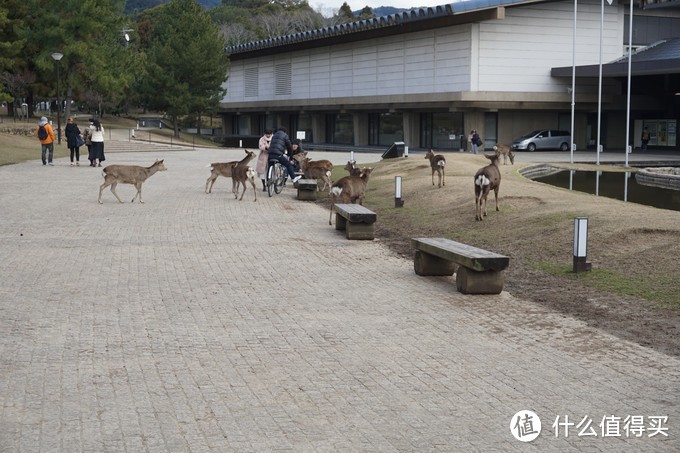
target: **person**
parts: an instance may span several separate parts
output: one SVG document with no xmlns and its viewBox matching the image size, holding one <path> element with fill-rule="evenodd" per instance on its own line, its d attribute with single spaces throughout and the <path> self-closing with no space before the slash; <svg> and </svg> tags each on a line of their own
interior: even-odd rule
<svg viewBox="0 0 680 453">
<path fill-rule="evenodd" d="M 642 145 L 641 147 L 643 151 L 646 151 L 651 137 L 650 133 L 647 127 L 645 127 L 642 133 L 641 138 Z"/>
<path fill-rule="evenodd" d="M 471 142 L 472 146 L 472 153 L 474 154 L 478 154 L 478 147 L 481 139 L 476 130 L 473 129 L 471 132 L 472 136 Z"/>
<path fill-rule="evenodd" d="M 294 184 L 296 182 L 302 177 L 295 175 L 295 171 L 285 154 L 292 152 L 292 144 L 285 127 L 280 127 L 272 137 L 270 144 L 268 153 L 269 155 L 269 160 L 275 160 L 285 167 Z"/>
<path fill-rule="evenodd" d="M 472 145 L 473 131 L 471 131 L 468 136 L 467 139 L 468 148 L 470 151 L 471 153 L 472 149 Z"/>
<path fill-rule="evenodd" d="M 273 130 L 269 129 L 265 129 L 265 134 L 261 137 L 259 141 L 259 145 L 260 153 L 259 153 L 256 165 L 256 171 L 263 184 L 263 191 L 267 191 L 266 184 L 267 173 L 268 163 L 268 151 L 273 134 Z"/>
<path fill-rule="evenodd" d="M 70 166 L 79 166 L 79 162 L 80 154 L 79 148 L 80 146 L 77 141 L 81 133 L 79 128 L 72 118 L 68 118 L 66 127 L 65 128 L 65 133 L 67 141 L 67 145 L 70 151 Z"/>
<path fill-rule="evenodd" d="M 94 150 L 92 146 L 91 137 L 92 137 L 91 128 L 93 127 L 94 121 L 93 119 L 90 119 L 88 128 L 84 129 L 83 136 L 85 143 L 88 150 L 88 158 L 91 167 L 95 167 L 95 161 Z"/>
<path fill-rule="evenodd" d="M 91 143 L 91 151 L 90 156 L 91 165 L 101 167 L 101 162 L 105 161 L 104 148 L 104 129 L 99 120 L 94 118 L 89 128 L 89 132 Z"/>
<path fill-rule="evenodd" d="M 304 151 L 301 146 L 301 143 L 299 139 L 294 139 L 291 143 L 291 150 L 289 154 L 289 159 L 295 171 L 296 172 L 300 172 L 300 161 L 294 158 L 294 156 L 300 153 L 303 153 Z"/>
<path fill-rule="evenodd" d="M 40 120 L 35 133 L 36 137 L 40 140 L 41 144 L 41 151 L 42 161 L 43 165 L 48 165 L 53 166 L 54 142 L 54 131 L 52 127 L 49 123 L 46 117 L 42 116 Z M 45 127 L 44 128 L 47 134 L 46 138 L 40 139 L 39 132 L 41 127 Z"/>
</svg>

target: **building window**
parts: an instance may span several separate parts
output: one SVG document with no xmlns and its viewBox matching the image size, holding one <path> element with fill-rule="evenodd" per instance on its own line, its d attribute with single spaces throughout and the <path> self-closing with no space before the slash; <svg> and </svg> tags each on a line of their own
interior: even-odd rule
<svg viewBox="0 0 680 453">
<path fill-rule="evenodd" d="M 259 78 L 258 68 L 245 68 L 244 91 L 245 97 L 257 97 L 259 94 L 258 76 Z"/>
<path fill-rule="evenodd" d="M 421 113 L 421 128 L 420 145 L 422 148 L 445 149 L 456 149 L 465 148 L 467 139 L 464 130 L 464 117 L 462 112 L 448 112 L 444 113 Z"/>
<path fill-rule="evenodd" d="M 279 64 L 275 65 L 274 71 L 275 79 L 275 84 L 274 91 L 275 95 L 289 95 L 292 93 L 291 84 L 291 63 L 286 63 L 284 64 Z"/>
<path fill-rule="evenodd" d="M 369 115 L 369 145 L 382 145 L 387 146 L 398 141 L 403 141 L 403 113 L 373 113 Z"/>
<path fill-rule="evenodd" d="M 353 122 L 353 118 L 351 114 L 348 114 L 328 114 L 326 117 L 326 136 L 329 143 L 338 144 L 346 144 L 351 145 L 354 143 Z"/>
</svg>

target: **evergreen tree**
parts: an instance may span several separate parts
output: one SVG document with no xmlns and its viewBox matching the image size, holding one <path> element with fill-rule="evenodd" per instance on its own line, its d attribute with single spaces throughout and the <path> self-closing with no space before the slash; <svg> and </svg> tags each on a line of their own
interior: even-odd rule
<svg viewBox="0 0 680 453">
<path fill-rule="evenodd" d="M 212 23 L 208 15 L 195 0 L 171 0 L 170 2 L 155 9 L 150 13 L 151 17 L 144 18 L 150 25 L 145 65 L 146 69 L 140 88 L 144 93 L 147 106 L 156 110 L 165 112 L 171 116 L 175 125 L 175 134 L 178 135 L 178 117 L 193 113 L 200 113 L 215 108 L 225 93 L 222 85 L 226 78 L 228 61 L 224 49 L 224 42 L 220 35 L 216 25 Z"/>
<path fill-rule="evenodd" d="M 341 19 L 341 23 L 346 22 L 351 22 L 355 20 L 355 17 L 350 7 L 347 2 L 344 2 L 341 6 L 339 10 L 337 16 Z"/>
</svg>

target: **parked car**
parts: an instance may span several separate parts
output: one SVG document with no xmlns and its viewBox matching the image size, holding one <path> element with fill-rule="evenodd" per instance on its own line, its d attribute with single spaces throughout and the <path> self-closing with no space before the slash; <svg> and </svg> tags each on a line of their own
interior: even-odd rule
<svg viewBox="0 0 680 453">
<path fill-rule="evenodd" d="M 571 133 L 566 131 L 547 129 L 542 130 L 535 130 L 514 140 L 511 145 L 513 150 L 521 150 L 534 151 L 542 149 L 558 149 L 562 151 L 567 151 L 570 149 L 569 145 Z"/>
</svg>

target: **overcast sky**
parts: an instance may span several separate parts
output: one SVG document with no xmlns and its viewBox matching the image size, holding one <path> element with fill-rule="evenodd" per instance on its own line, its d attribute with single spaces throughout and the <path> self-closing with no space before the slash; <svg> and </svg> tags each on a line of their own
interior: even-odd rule
<svg viewBox="0 0 680 453">
<path fill-rule="evenodd" d="M 452 3 L 457 0 L 372 0 L 308 0 L 308 2 L 313 8 L 318 9 L 319 5 L 323 9 L 335 10 L 339 9 L 343 2 L 346 1 L 352 10 L 356 11 L 361 9 L 368 5 L 372 8 L 376 8 L 382 6 L 393 6 L 391 7 L 410 9 L 412 8 L 442 5 Z"/>
</svg>

